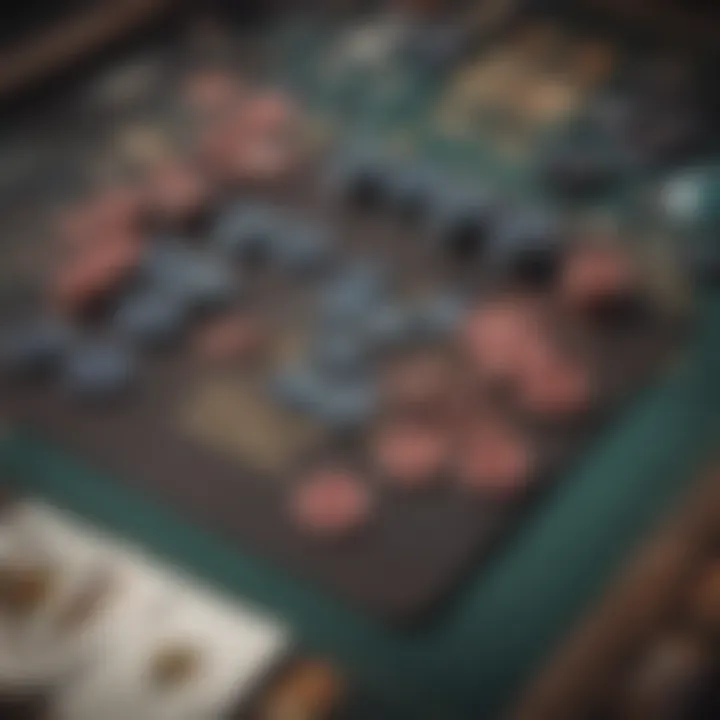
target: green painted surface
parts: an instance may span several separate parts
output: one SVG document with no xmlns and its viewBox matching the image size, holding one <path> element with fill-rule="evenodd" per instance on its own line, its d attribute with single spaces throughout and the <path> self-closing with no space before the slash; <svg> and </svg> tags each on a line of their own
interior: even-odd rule
<svg viewBox="0 0 720 720">
<path fill-rule="evenodd" d="M 692 353 L 662 386 L 646 394 L 537 509 L 490 565 L 480 568 L 453 604 L 430 626 L 411 632 L 394 632 L 358 615 L 316 590 L 249 555 L 225 547 L 218 539 L 185 525 L 179 518 L 122 489 L 108 478 L 81 466 L 21 431 L 5 439 L 0 457 L 19 485 L 141 541 L 157 553 L 189 567 L 231 591 L 255 599 L 289 619 L 307 646 L 326 652 L 352 670 L 364 689 L 403 701 L 414 716 L 471 717 L 494 713 L 511 699 L 516 688 L 559 641 L 608 580 L 639 539 L 678 501 L 719 432 L 720 301 L 708 302 L 698 325 Z"/>
</svg>

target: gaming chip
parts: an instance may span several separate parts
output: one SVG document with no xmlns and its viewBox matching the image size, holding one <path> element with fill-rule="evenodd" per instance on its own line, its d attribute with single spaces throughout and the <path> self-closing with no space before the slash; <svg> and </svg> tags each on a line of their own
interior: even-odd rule
<svg viewBox="0 0 720 720">
<path fill-rule="evenodd" d="M 323 469 L 317 471 L 299 485 L 290 499 L 290 512 L 298 527 L 309 533 L 321 536 L 330 536 L 343 535 L 358 530 L 368 521 L 373 506 L 369 491 L 358 477 L 349 471 L 329 469 Z"/>
<path fill-rule="evenodd" d="M 369 359 L 368 350 L 365 343 L 358 333 L 337 331 L 325 331 L 316 340 L 315 347 L 312 351 L 313 358 L 319 369 L 329 377 L 356 377 L 366 369 L 366 364 Z"/>
<path fill-rule="evenodd" d="M 460 486 L 478 495 L 498 499 L 512 499 L 526 486 L 533 468 L 532 452 L 523 438 L 507 424 L 496 419 L 489 418 L 474 421 L 463 431 L 456 468 L 457 476 Z"/>
<path fill-rule="evenodd" d="M 196 110 L 204 114 L 217 114 L 227 109 L 242 97 L 242 88 L 240 82 L 230 72 L 220 69 L 203 69 L 192 72 L 185 82 L 184 93 L 187 103 Z"/>
<path fill-rule="evenodd" d="M 477 260 L 483 255 L 489 241 L 496 214 L 495 204 L 488 193 L 481 190 L 455 187 L 446 190 L 438 203 L 434 220 L 435 229 L 439 239 L 440 245 L 450 258 L 462 262 Z"/>
<path fill-rule="evenodd" d="M 576 417 L 589 409 L 594 395 L 591 376 L 588 368 L 578 360 L 565 356 L 558 350 L 552 348 L 546 343 L 534 343 L 532 348 L 528 347 L 524 354 L 518 379 L 518 392 L 520 405 L 530 413 L 542 418 L 561 418 Z"/>
<path fill-rule="evenodd" d="M 310 410 L 311 416 L 331 429 L 341 431 L 352 430 L 363 426 L 368 422 L 375 412 L 377 403 L 376 391 L 373 382 L 363 378 L 323 378 L 321 382 L 321 389 L 316 403 Z"/>
<path fill-rule="evenodd" d="M 54 318 L 47 317 L 27 321 L 12 329 L 5 331 L 0 342 L 0 362 L 4 368 L 12 372 L 33 373 L 52 369 L 58 366 L 69 345 L 72 335 L 70 328 L 64 323 Z"/>
<path fill-rule="evenodd" d="M 219 250 L 233 258 L 253 262 L 270 259 L 273 255 L 280 235 L 282 235 L 287 224 L 286 220 L 280 210 L 268 204 L 237 204 L 221 215 L 212 234 L 212 243 Z"/>
<path fill-rule="evenodd" d="M 119 345 L 105 342 L 85 342 L 72 349 L 66 360 L 64 370 L 64 378 L 67 388 L 76 396 L 88 399 L 98 399 L 113 396 L 127 389 L 132 381 L 134 373 L 134 364 L 131 355 Z"/>
<path fill-rule="evenodd" d="M 547 212 L 540 209 L 525 209 L 510 213 L 499 223 L 491 245 L 492 262 L 499 272 L 532 287 L 548 287 L 555 279 L 559 271 L 564 245 L 564 241 L 556 218 Z"/>
<path fill-rule="evenodd" d="M 529 337 L 538 332 L 538 320 L 535 308 L 522 298 L 507 298 L 482 306 L 470 315 L 465 325 L 462 335 L 464 345 L 476 369 L 483 377 L 505 379 L 514 377 Z"/>
<path fill-rule="evenodd" d="M 125 282 L 139 266 L 141 255 L 141 250 L 135 236 L 119 235 L 101 245 L 87 250 L 69 264 L 59 270 L 52 291 L 55 302 L 60 309 L 71 314 L 83 313 L 105 300 Z"/>
<path fill-rule="evenodd" d="M 299 276 L 313 275 L 327 266 L 331 256 L 332 248 L 329 236 L 322 228 L 309 225 L 304 225 L 299 227 L 289 228 L 282 236 L 282 241 L 279 245 L 278 252 L 278 260 L 282 267 Z"/>
<path fill-rule="evenodd" d="M 210 198 L 210 188 L 206 180 L 194 169 L 188 165 L 177 161 L 169 161 L 151 170 L 146 182 L 144 192 L 149 213 L 157 219 L 164 222 L 175 223 L 183 222 L 196 217 L 203 211 Z"/>
<path fill-rule="evenodd" d="M 290 97 L 281 91 L 268 89 L 257 93 L 247 99 L 244 110 L 243 123 L 245 130 L 252 136 L 257 138 L 277 135 L 286 131 L 292 126 L 296 118 L 296 109 Z"/>
<path fill-rule="evenodd" d="M 616 323 L 635 315 L 640 306 L 639 277 L 629 255 L 617 246 L 587 243 L 576 247 L 569 253 L 562 272 L 559 293 L 569 307 L 593 319 Z"/>
<path fill-rule="evenodd" d="M 157 289 L 147 289 L 135 293 L 124 300 L 115 315 L 114 321 L 121 333 L 131 340 L 144 346 L 153 347 L 163 346 L 177 339 L 183 331 L 186 317 L 186 306 L 174 294 Z"/>
<path fill-rule="evenodd" d="M 68 244 L 77 247 L 93 244 L 103 244 L 108 237 L 113 237 L 119 233 L 129 233 L 136 229 L 144 213 L 144 203 L 142 193 L 136 188 L 127 186 L 114 188 L 86 200 L 77 206 L 67 209 L 61 213 L 58 222 L 60 237 Z"/>
</svg>

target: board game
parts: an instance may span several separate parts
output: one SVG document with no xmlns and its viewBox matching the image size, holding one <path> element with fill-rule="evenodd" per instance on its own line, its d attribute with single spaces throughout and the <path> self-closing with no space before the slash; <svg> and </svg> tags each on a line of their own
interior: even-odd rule
<svg viewBox="0 0 720 720">
<path fill-rule="evenodd" d="M 59 91 L 8 143 L 7 211 L 3 396 L 11 423 L 68 450 L 131 491 L 223 541 L 393 626 L 435 621 L 471 575 L 479 578 L 545 502 L 571 482 L 566 473 L 633 405 L 633 400 L 689 363 L 698 317 L 692 289 L 707 267 L 707 234 L 692 207 L 692 167 L 713 146 L 701 62 L 636 59 L 617 34 L 532 15 L 474 27 L 468 38 L 454 25 L 438 29 L 391 14 L 314 23 L 306 18 L 247 31 L 204 19 L 170 38 L 155 39 L 123 62 Z"/>
</svg>

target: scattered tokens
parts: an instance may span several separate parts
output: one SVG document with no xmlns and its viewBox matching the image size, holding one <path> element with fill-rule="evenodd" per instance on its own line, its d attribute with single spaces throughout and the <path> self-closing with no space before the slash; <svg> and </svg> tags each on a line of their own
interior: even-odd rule
<svg viewBox="0 0 720 720">
<path fill-rule="evenodd" d="M 292 496 L 290 511 L 298 527 L 309 533 L 321 536 L 326 535 L 343 535 L 361 528 L 369 519 L 372 503 L 369 491 L 360 478 L 351 472 L 344 470 L 327 469 L 317 471 L 302 482 Z"/>
</svg>

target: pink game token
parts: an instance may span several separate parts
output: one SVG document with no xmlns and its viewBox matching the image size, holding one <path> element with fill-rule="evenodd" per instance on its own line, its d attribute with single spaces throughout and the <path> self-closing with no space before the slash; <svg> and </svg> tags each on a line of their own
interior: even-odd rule
<svg viewBox="0 0 720 720">
<path fill-rule="evenodd" d="M 286 142 L 270 139 L 258 138 L 254 137 L 248 137 L 247 141 L 238 146 L 234 171 L 236 178 L 247 182 L 264 184 L 278 181 L 287 176 L 295 165 L 295 154 Z"/>
<path fill-rule="evenodd" d="M 376 467 L 389 480 L 401 487 L 411 489 L 423 487 L 438 477 L 447 462 L 450 448 L 447 434 L 441 430 L 414 423 L 400 421 L 380 430 L 374 444 L 373 453 Z"/>
<path fill-rule="evenodd" d="M 279 91 L 273 90 L 267 90 L 258 93 L 248 100 L 244 119 L 245 127 L 250 134 L 262 137 L 274 136 L 285 131 L 291 126 L 295 116 L 295 108 L 289 96 Z"/>
<path fill-rule="evenodd" d="M 561 278 L 560 291 L 563 298 L 571 308 L 584 310 L 600 302 L 630 293 L 637 287 L 637 275 L 628 255 L 616 246 L 592 244 L 576 247 L 567 258 Z"/>
<path fill-rule="evenodd" d="M 210 322 L 200 330 L 196 346 L 198 355 L 205 360 L 216 363 L 246 360 L 256 356 L 263 345 L 265 338 L 264 328 L 257 317 L 243 313 L 218 318 Z"/>
<path fill-rule="evenodd" d="M 185 97 L 189 105 L 196 110 L 204 114 L 217 114 L 229 108 L 242 94 L 242 87 L 238 80 L 229 72 L 218 69 L 197 70 L 188 77 L 185 87 Z"/>
<path fill-rule="evenodd" d="M 125 186 L 105 191 L 62 213 L 59 219 L 59 229 L 61 240 L 74 247 L 81 247 L 87 244 L 101 243 L 108 237 L 114 237 L 117 233 L 135 230 L 140 222 L 144 209 L 142 196 L 138 189 Z"/>
<path fill-rule="evenodd" d="M 524 439 L 507 425 L 495 419 L 489 418 L 474 422 L 464 433 L 461 444 L 457 467 L 458 479 L 462 486 L 475 492 L 502 499 L 511 498 L 526 485 L 532 468 L 532 455 Z"/>
<path fill-rule="evenodd" d="M 105 296 L 118 287 L 138 265 L 141 253 L 140 246 L 133 236 L 123 235 L 105 241 L 103 245 L 89 249 L 75 259 L 58 273 L 53 290 L 54 301 L 64 310 L 72 314 L 81 311 L 95 301 Z"/>
<path fill-rule="evenodd" d="M 210 187 L 202 175 L 187 164 L 180 162 L 170 162 L 154 169 L 148 178 L 145 191 L 149 210 L 152 214 L 164 220 L 173 222 L 186 220 L 194 216 L 203 209 L 210 196 Z"/>
<path fill-rule="evenodd" d="M 522 356 L 522 352 L 528 337 L 538 332 L 538 322 L 536 313 L 533 307 L 521 299 L 510 298 L 485 305 L 471 315 L 465 326 L 463 337 L 465 346 L 475 367 L 482 376 L 493 378 L 505 378 L 514 376 Z"/>
<path fill-rule="evenodd" d="M 543 354 L 537 353 L 527 355 L 518 384 L 518 394 L 521 405 L 531 413 L 539 416 L 556 418 L 574 416 L 587 411 L 592 401 L 592 382 L 588 369 L 578 361 L 565 357 L 558 351 Z"/>
<path fill-rule="evenodd" d="M 358 529 L 367 521 L 371 510 L 371 500 L 368 490 L 354 474 L 344 470 L 327 469 L 318 471 L 311 476 L 300 486 L 292 497 L 291 512 L 294 519 L 301 528 L 317 535 L 343 535 Z"/>
</svg>

